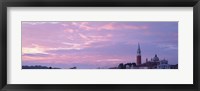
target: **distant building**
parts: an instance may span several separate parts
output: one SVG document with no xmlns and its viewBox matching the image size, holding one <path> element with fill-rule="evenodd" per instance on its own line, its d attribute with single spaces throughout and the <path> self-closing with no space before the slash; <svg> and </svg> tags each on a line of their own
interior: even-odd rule
<svg viewBox="0 0 200 91">
<path fill-rule="evenodd" d="M 77 67 L 71 67 L 73 68 L 68 68 L 71 69 L 77 69 Z"/>
<path fill-rule="evenodd" d="M 170 69 L 178 69 L 178 64 L 174 65 L 171 65 Z"/>
<path fill-rule="evenodd" d="M 159 59 L 157 55 L 156 53 L 153 59 L 153 62 L 158 62 L 159 60 Z"/>
<path fill-rule="evenodd" d="M 167 60 L 164 59 L 160 61 L 159 64 L 158 66 L 157 64 L 157 68 L 160 69 L 170 69 L 171 67 L 171 65 L 169 65 Z"/>
<path fill-rule="evenodd" d="M 146 63 L 143 63 L 147 65 L 146 66 L 150 69 L 170 69 L 171 65 L 169 65 L 167 60 L 166 59 L 160 60 L 158 56 L 157 55 L 156 53 L 155 55 L 149 62 L 147 58 Z"/>
<path fill-rule="evenodd" d="M 124 65 L 125 64 L 121 63 L 118 65 L 118 69 L 124 69 Z"/>
</svg>

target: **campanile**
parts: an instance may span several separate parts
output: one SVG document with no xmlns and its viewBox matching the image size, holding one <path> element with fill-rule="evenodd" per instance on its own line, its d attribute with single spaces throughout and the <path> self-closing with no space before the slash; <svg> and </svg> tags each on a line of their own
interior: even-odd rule
<svg viewBox="0 0 200 91">
<path fill-rule="evenodd" d="M 136 60 L 136 64 L 139 65 L 141 64 L 141 52 L 139 42 L 138 44 L 137 55 Z"/>
</svg>

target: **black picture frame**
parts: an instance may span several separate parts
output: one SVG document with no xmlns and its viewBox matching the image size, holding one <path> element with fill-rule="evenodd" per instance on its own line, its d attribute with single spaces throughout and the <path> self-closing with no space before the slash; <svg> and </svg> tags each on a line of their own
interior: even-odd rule
<svg viewBox="0 0 200 91">
<path fill-rule="evenodd" d="M 15 90 L 23 91 L 32 90 L 57 90 L 55 91 L 62 90 L 70 90 L 74 91 L 87 90 L 91 91 L 96 90 L 102 90 L 109 91 L 107 90 L 126 91 L 156 91 L 154 90 L 161 91 L 190 91 L 194 90 L 195 91 L 199 91 L 199 86 L 200 88 L 199 81 L 200 71 L 198 66 L 200 65 L 199 58 L 199 48 L 200 22 L 200 0 L 2 0 L 0 3 L 0 30 L 1 30 L 0 34 L 1 38 L 0 45 L 0 89 L 4 91 L 10 90 L 14 91 Z M 66 85 L 48 84 L 36 84 L 38 85 L 29 84 L 23 85 L 25 84 L 7 84 L 7 30 L 7 7 L 25 7 L 65 7 L 69 6 L 74 7 L 89 7 L 87 6 L 94 7 L 147 7 L 193 7 L 193 29 L 194 27 L 193 34 L 193 44 L 194 51 L 193 60 L 193 74 L 193 83 L 195 84 L 132 84 L 134 85 L 126 84 L 117 84 L 119 85 L 113 84 L 86 84 L 88 85 L 78 84 L 75 85 L 71 84 Z"/>
</svg>

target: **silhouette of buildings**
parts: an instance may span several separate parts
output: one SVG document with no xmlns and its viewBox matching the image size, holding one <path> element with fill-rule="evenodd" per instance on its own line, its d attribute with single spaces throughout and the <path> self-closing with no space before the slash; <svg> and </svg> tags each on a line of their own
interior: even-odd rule
<svg viewBox="0 0 200 91">
<path fill-rule="evenodd" d="M 141 52 L 140 45 L 138 42 L 138 46 L 136 58 L 136 63 L 132 62 L 134 63 L 128 63 L 122 64 L 124 63 L 120 63 L 117 68 L 120 69 L 178 69 L 178 64 L 174 65 L 172 65 L 168 64 L 168 60 L 164 59 L 160 60 L 158 56 L 157 55 L 156 53 L 155 56 L 149 60 L 146 58 L 146 62 L 142 63 L 142 57 Z"/>
<path fill-rule="evenodd" d="M 59 69 L 61 68 L 50 67 L 38 65 L 32 66 L 23 65 L 22 68 L 23 69 Z"/>
</svg>

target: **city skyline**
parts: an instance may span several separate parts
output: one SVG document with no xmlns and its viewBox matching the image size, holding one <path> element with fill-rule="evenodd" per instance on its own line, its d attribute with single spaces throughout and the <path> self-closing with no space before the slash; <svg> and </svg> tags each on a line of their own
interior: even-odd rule
<svg viewBox="0 0 200 91">
<path fill-rule="evenodd" d="M 22 65 L 39 65 L 55 67 L 62 68 L 69 68 L 73 67 L 93 69 L 100 67 L 105 68 L 113 67 L 118 66 L 119 63 L 130 63 L 136 62 L 137 51 L 138 43 L 140 44 L 142 60 L 141 59 L 142 63 L 145 63 L 146 58 L 153 58 L 156 53 L 160 59 L 167 59 L 170 64 L 178 64 L 178 22 L 129 22 L 121 21 L 111 22 L 107 21 L 79 22 L 66 22 L 62 21 L 58 22 L 53 22 L 49 21 L 47 22 L 23 21 L 22 24 Z"/>
</svg>

